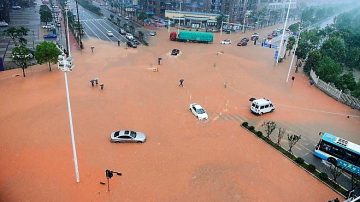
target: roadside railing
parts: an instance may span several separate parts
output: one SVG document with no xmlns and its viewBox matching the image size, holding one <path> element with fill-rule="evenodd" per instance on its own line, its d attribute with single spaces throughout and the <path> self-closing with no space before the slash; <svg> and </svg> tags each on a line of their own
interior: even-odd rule
<svg viewBox="0 0 360 202">
<path fill-rule="evenodd" d="M 317 87 L 324 92 L 335 99 L 355 109 L 360 110 L 360 101 L 356 98 L 343 92 L 341 91 L 343 90 L 339 90 L 329 83 L 327 83 L 321 80 L 312 69 L 310 72 L 310 76 L 311 78 L 314 82 Z"/>
</svg>

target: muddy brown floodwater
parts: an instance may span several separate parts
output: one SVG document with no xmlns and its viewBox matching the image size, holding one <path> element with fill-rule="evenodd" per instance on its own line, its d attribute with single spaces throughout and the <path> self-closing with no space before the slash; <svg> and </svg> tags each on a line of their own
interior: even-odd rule
<svg viewBox="0 0 360 202">
<path fill-rule="evenodd" d="M 214 44 L 199 44 L 172 42 L 168 40 L 168 31 L 158 30 L 149 47 L 142 46 L 136 49 L 120 47 L 115 43 L 92 40 L 84 41 L 85 49 L 81 52 L 73 48 L 72 52 L 75 59 L 75 69 L 68 74 L 74 126 L 80 174 L 80 183 L 75 182 L 65 91 L 64 74 L 53 65 L 53 71 L 49 72 L 46 65 L 39 65 L 27 69 L 27 78 L 14 76 L 21 73 L 21 68 L 0 73 L 0 89 L 1 95 L 0 120 L 0 201 L 220 201 L 310 201 L 319 202 L 342 197 L 298 167 L 274 149 L 240 127 L 240 122 L 221 119 L 220 114 L 237 114 L 250 121 L 268 119 L 296 124 L 309 124 L 310 131 L 328 127 L 335 131 L 346 131 L 350 140 L 358 141 L 359 113 L 333 100 L 317 89 L 309 86 L 306 77 L 298 73 L 294 85 L 285 83 L 289 59 L 275 68 L 273 64 L 273 51 L 250 44 L 246 47 L 238 47 L 234 44 L 228 46 L 219 44 L 220 37 L 217 33 Z M 148 138 L 144 144 L 113 144 L 109 142 L 110 132 L 120 129 L 132 129 L 146 133 Z M 276 112 L 257 118 L 249 112 L 249 97 L 269 97 L 278 105 Z M 209 120 L 204 122 L 197 121 L 187 108 L 192 101 L 200 104 L 209 112 Z M 105 169 L 122 172 L 123 176 L 114 176 L 110 181 L 110 192 L 99 182 L 106 182 Z M 91 87 L 90 80 L 99 77 L 99 84 L 104 84 L 104 91 L 99 86 Z M 168 54 L 172 48 L 180 48 L 181 54 L 175 57 Z M 222 39 L 229 36 L 235 41 L 240 35 L 223 35 Z M 355 118 L 345 119 L 342 114 L 352 114 Z M 184 87 L 178 87 L 179 79 L 184 79 Z M 157 57 L 163 58 L 161 65 L 157 65 Z M 95 46 L 95 51 L 91 53 L 90 46 Z M 152 70 L 158 66 L 158 73 Z"/>
</svg>

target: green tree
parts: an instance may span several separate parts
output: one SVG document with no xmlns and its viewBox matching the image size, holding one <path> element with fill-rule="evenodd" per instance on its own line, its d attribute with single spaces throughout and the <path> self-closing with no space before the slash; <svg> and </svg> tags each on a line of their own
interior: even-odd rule
<svg viewBox="0 0 360 202">
<path fill-rule="evenodd" d="M 52 15 L 51 11 L 47 5 L 41 5 L 40 8 L 39 14 L 40 12 L 40 18 L 41 22 L 45 22 L 47 25 L 47 23 L 52 21 L 53 17 L 52 19 Z"/>
<path fill-rule="evenodd" d="M 320 51 L 317 50 L 315 51 L 310 52 L 305 64 L 304 68 L 304 72 L 307 73 L 309 73 L 311 69 L 315 70 L 319 64 L 319 62 L 322 58 L 322 56 L 320 52 Z"/>
<path fill-rule="evenodd" d="M 347 90 L 354 91 L 356 87 L 356 82 L 354 76 L 352 72 L 348 73 L 341 75 L 337 81 L 335 82 L 335 86 L 339 89 L 343 90 Z"/>
<path fill-rule="evenodd" d="M 324 42 L 320 50 L 323 56 L 327 56 L 331 58 L 337 62 L 343 63 L 345 60 L 345 45 L 344 40 L 338 37 L 332 37 L 330 38 Z"/>
<path fill-rule="evenodd" d="M 29 49 L 24 45 L 20 45 L 12 49 L 12 59 L 14 63 L 22 68 L 24 78 L 26 76 L 25 74 L 25 70 L 28 66 L 29 61 L 33 58 L 33 57 Z"/>
<path fill-rule="evenodd" d="M 342 71 L 340 64 L 335 61 L 329 57 L 327 56 L 323 57 L 322 57 L 320 61 L 318 61 L 318 65 L 314 67 L 314 70 L 319 77 L 326 82 L 330 82 L 335 83 L 337 80 Z"/>
<path fill-rule="evenodd" d="M 51 63 L 56 63 L 59 55 L 61 54 L 61 51 L 57 48 L 55 44 L 51 42 L 44 41 L 36 47 L 35 56 L 36 59 L 38 63 L 42 64 L 44 63 L 48 63 L 49 69 L 51 72 Z"/>
<path fill-rule="evenodd" d="M 295 42 L 296 42 L 294 37 L 292 36 L 288 38 L 288 41 L 286 46 L 286 50 L 283 58 L 286 58 L 286 53 L 288 50 L 288 55 L 290 55 L 291 51 L 293 48 L 295 44 Z"/>
<path fill-rule="evenodd" d="M 141 11 L 142 12 L 137 13 L 137 19 L 141 21 L 143 21 L 148 18 L 147 14 L 145 12 Z"/>
<path fill-rule="evenodd" d="M 296 22 L 298 23 L 291 24 L 288 28 L 290 31 L 295 33 L 299 32 L 301 23 L 300 22 Z"/>
<path fill-rule="evenodd" d="M 227 18 L 224 14 L 222 14 L 220 15 L 216 18 L 217 23 L 216 26 L 219 30 L 221 28 L 222 24 L 222 22 L 227 22 Z"/>
<path fill-rule="evenodd" d="M 344 55 L 346 55 L 346 58 L 345 63 L 347 67 L 351 69 L 360 70 L 360 47 L 349 47 L 346 52 L 348 52 Z"/>
<path fill-rule="evenodd" d="M 15 45 L 16 46 L 21 45 L 25 45 L 27 42 L 27 40 L 23 37 L 26 36 L 29 31 L 29 29 L 24 27 L 18 27 L 20 28 L 13 27 L 11 27 L 4 31 L 6 35 L 10 37 L 13 41 Z"/>
<path fill-rule="evenodd" d="M 360 98 L 360 81 L 358 82 L 357 83 L 357 84 L 355 88 L 351 93 L 351 95 L 358 98 L 359 100 Z"/>
<path fill-rule="evenodd" d="M 144 33 L 142 31 L 138 31 L 139 39 L 139 40 L 143 42 L 144 40 Z"/>
</svg>

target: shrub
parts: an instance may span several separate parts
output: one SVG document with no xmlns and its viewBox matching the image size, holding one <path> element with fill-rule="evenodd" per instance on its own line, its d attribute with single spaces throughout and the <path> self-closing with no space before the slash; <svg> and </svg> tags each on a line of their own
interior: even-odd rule
<svg viewBox="0 0 360 202">
<path fill-rule="evenodd" d="M 312 164 L 309 164 L 306 168 L 307 170 L 313 173 L 316 171 L 316 167 Z"/>
<path fill-rule="evenodd" d="M 255 132 L 255 130 L 254 126 L 249 126 L 248 129 L 253 132 L 254 130 Z"/>
<path fill-rule="evenodd" d="M 322 172 L 319 174 L 319 178 L 324 181 L 327 181 L 328 179 L 328 175 L 326 173 Z"/>
<path fill-rule="evenodd" d="M 262 137 L 263 135 L 261 131 L 257 131 L 256 134 L 258 137 Z"/>
<path fill-rule="evenodd" d="M 242 125 L 243 127 L 247 128 L 248 126 L 248 122 L 243 122 Z"/>
<path fill-rule="evenodd" d="M 303 164 L 304 163 L 304 159 L 300 157 L 297 157 L 295 160 L 295 162 L 299 164 Z"/>
</svg>

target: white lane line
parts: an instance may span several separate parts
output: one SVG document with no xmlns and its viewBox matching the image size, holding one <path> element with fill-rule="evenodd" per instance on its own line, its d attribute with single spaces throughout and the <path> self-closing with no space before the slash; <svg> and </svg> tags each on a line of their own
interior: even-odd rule
<svg viewBox="0 0 360 202">
<path fill-rule="evenodd" d="M 91 30 L 91 28 L 85 21 L 84 23 L 87 28 L 88 26 L 88 30 L 89 28 L 91 32 L 94 33 L 94 34 L 97 38 L 101 40 L 101 39 L 96 33 L 92 28 Z"/>
<path fill-rule="evenodd" d="M 114 42 L 106 35 L 108 34 L 104 34 L 101 29 L 98 28 L 95 24 L 95 22 L 94 24 L 91 20 L 90 23 L 94 25 L 94 27 L 102 33 L 105 37 L 109 39 L 109 41 Z"/>
<path fill-rule="evenodd" d="M 103 23 L 106 24 L 106 25 L 111 27 L 113 30 L 112 26 L 108 24 L 110 22 L 106 21 Z M 127 38 L 120 34 L 120 38 L 121 36 L 124 40 L 125 38 L 125 41 L 129 41 L 128 40 Z M 118 31 L 119 30 L 115 30 L 116 34 Z"/>
<path fill-rule="evenodd" d="M 107 27 L 103 26 L 102 23 L 99 22 L 100 26 L 109 31 L 111 30 L 107 29 Z M 120 40 L 120 39 L 116 37 L 114 33 L 113 32 L 113 37 L 117 39 L 119 42 Z M 118 31 L 116 30 L 112 27 L 110 25 L 110 28 L 116 32 Z M 104 24 L 106 24 L 105 19 L 104 22 L 103 20 Z"/>
<path fill-rule="evenodd" d="M 336 115 L 345 116 L 349 116 L 355 118 L 360 118 L 360 116 L 359 115 L 343 114 L 345 113 L 332 112 L 328 111 L 320 110 L 309 108 L 300 107 L 287 105 L 281 104 L 277 104 L 277 106 L 281 106 L 286 108 L 290 108 L 302 110 L 306 111 L 317 112 L 329 114 Z"/>
</svg>

